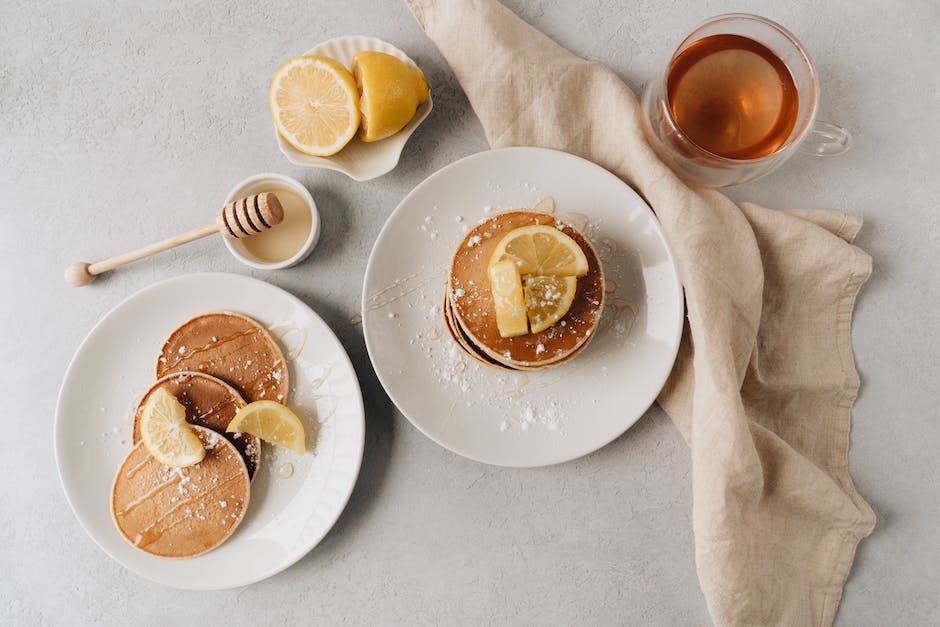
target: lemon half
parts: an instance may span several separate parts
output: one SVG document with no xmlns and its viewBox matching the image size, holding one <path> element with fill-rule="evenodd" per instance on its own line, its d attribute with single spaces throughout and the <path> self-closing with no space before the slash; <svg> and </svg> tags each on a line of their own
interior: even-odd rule
<svg viewBox="0 0 940 627">
<path fill-rule="evenodd" d="M 423 73 L 418 69 L 390 54 L 374 51 L 362 51 L 353 56 L 352 69 L 360 94 L 361 127 L 360 138 L 363 142 L 374 142 L 388 137 L 403 129 L 414 116 L 419 105 L 428 99 L 429 89 Z"/>
<path fill-rule="evenodd" d="M 290 59 L 278 69 L 272 81 L 269 94 L 269 103 L 277 131 L 287 142 L 304 153 L 319 156 L 327 156 L 337 153 L 352 139 L 358 129 L 360 120 L 359 105 L 359 92 L 354 78 L 342 64 L 330 58 L 319 56 L 304 56 Z"/>
</svg>

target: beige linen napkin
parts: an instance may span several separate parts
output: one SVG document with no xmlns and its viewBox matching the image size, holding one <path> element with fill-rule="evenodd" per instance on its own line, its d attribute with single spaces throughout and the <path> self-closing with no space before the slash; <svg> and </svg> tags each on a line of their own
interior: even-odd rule
<svg viewBox="0 0 940 627">
<path fill-rule="evenodd" d="M 654 208 L 675 254 L 686 297 L 688 317 L 676 366 L 659 400 L 690 446 L 692 459 L 693 515 L 697 571 L 711 616 L 720 625 L 831 625 L 859 541 L 873 530 L 875 514 L 854 488 L 846 467 L 851 412 L 859 384 L 851 346 L 850 323 L 856 294 L 871 272 L 871 258 L 851 243 L 862 223 L 850 214 L 819 211 L 780 212 L 745 203 L 736 205 L 718 191 L 687 186 L 659 161 L 641 132 L 636 97 L 607 67 L 577 58 L 516 17 L 495 0 L 407 0 L 418 21 L 449 62 L 481 120 L 491 146 L 543 146 L 576 154 L 602 165 L 638 190 Z"/>
</svg>

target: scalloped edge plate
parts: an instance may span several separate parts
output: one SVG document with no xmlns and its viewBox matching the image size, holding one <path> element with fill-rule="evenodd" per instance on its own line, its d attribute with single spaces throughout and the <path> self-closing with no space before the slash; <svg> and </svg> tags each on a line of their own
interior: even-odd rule
<svg viewBox="0 0 940 627">
<path fill-rule="evenodd" d="M 274 130 L 280 150 L 291 163 L 299 166 L 325 168 L 341 172 L 357 181 L 365 181 L 384 175 L 396 167 L 403 149 L 411 135 L 429 114 L 434 106 L 430 91 L 428 99 L 418 107 L 414 117 L 401 131 L 390 137 L 377 142 L 363 143 L 357 135 L 338 153 L 325 158 L 302 153 L 288 143 Z M 305 52 L 304 55 L 318 55 L 330 57 L 350 68 L 354 54 L 366 50 L 386 52 L 419 69 L 412 59 L 401 50 L 389 43 L 378 38 L 365 36 L 343 36 L 326 41 Z"/>
</svg>

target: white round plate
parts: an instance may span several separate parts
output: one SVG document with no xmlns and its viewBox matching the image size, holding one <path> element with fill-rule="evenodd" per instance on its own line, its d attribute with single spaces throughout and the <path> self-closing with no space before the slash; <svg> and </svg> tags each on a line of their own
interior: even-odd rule
<svg viewBox="0 0 940 627">
<path fill-rule="evenodd" d="M 418 107 L 414 116 L 406 126 L 397 133 L 383 140 L 365 143 L 360 140 L 358 134 L 339 152 L 331 156 L 321 157 L 306 154 L 293 147 L 274 130 L 281 152 L 293 163 L 301 166 L 326 168 L 341 172 L 358 181 L 370 180 L 391 171 L 397 164 L 404 146 L 412 134 L 429 114 L 433 106 L 430 92 L 428 99 Z M 389 43 L 374 37 L 358 36 L 345 36 L 328 40 L 307 51 L 304 55 L 319 55 L 329 57 L 341 63 L 349 70 L 352 65 L 352 60 L 356 53 L 366 50 L 383 52 L 396 57 L 417 69 L 415 62 L 398 48 Z"/>
<path fill-rule="evenodd" d="M 354 370 L 342 346 L 322 319 L 299 299 L 267 283 L 238 275 L 205 273 L 164 280 L 134 294 L 103 317 L 80 345 L 65 375 L 57 405 L 55 425 L 55 451 L 59 474 L 68 499 L 81 525 L 108 555 L 137 574 L 169 586 L 188 589 L 222 589 L 245 585 L 269 577 L 299 560 L 325 536 L 345 507 L 358 476 L 364 443 L 364 415 L 360 389 Z M 166 338 L 176 327 L 196 315 L 213 310 L 243 313 L 266 326 L 279 341 L 289 362 L 291 387 L 288 404 L 306 424 L 308 453 L 301 455 L 266 443 L 260 470 L 253 482 L 247 514 L 232 536 L 215 550 L 193 559 L 172 560 L 155 557 L 133 548 L 117 531 L 110 510 L 111 485 L 118 467 L 132 446 L 133 409 L 141 395 L 153 384 L 156 359 Z M 288 462 L 294 473 L 285 479 L 277 472 Z"/>
<path fill-rule="evenodd" d="M 396 406 L 415 426 L 434 441 L 460 455 L 489 464 L 523 467 L 547 465 L 574 459 L 602 447 L 634 424 L 653 402 L 669 374 L 677 352 L 684 315 L 683 293 L 673 258 L 652 211 L 633 190 L 608 171 L 588 161 L 563 152 L 534 148 L 508 148 L 475 154 L 443 168 L 416 187 L 391 214 L 375 243 L 365 275 L 362 317 L 367 348 L 378 377 Z M 579 227 L 598 249 L 607 282 L 606 304 L 595 338 L 585 350 L 567 364 L 535 372 L 513 373 L 482 365 L 464 354 L 449 335 L 441 316 L 445 284 L 453 252 L 466 230 L 496 211 L 532 207 L 546 196 L 555 199 L 555 215 Z"/>
</svg>

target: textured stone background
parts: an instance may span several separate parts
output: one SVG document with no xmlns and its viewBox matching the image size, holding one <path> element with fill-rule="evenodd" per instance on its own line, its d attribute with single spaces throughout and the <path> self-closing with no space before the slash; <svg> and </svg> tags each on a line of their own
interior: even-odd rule
<svg viewBox="0 0 940 627">
<path fill-rule="evenodd" d="M 550 469 L 514 470 L 486 467 L 455 456 L 420 435 L 392 408 L 369 364 L 360 327 L 351 325 L 369 249 L 385 218 L 412 186 L 451 161 L 486 148 L 481 128 L 444 61 L 400 1 L 292 2 L 269 0 L 226 2 L 0 2 L 0 321 L 4 330 L 0 376 L 7 392 L 2 407 L 4 470 L 0 484 L 0 624 L 224 623 L 699 625 L 709 622 L 693 564 L 688 451 L 666 416 L 656 408 L 616 442 L 586 458 Z M 75 521 L 56 478 L 51 431 L 58 387 L 73 350 L 100 316 L 127 296 L 159 279 L 204 270 L 253 274 L 298 294 L 333 326 L 351 355 L 364 388 L 368 427 L 365 464 L 348 509 L 322 544 L 294 567 L 258 585 L 226 592 L 195 593 L 160 587 L 127 572 L 97 549 Z M 837 621 L 839 625 L 937 625 L 940 581 L 938 386 L 938 288 L 940 121 L 935 32 L 940 25 L 940 6 L 933 0 L 907 2 L 695 2 L 512 0 L 508 5 L 570 49 L 613 66 L 634 88 L 655 73 L 684 32 L 709 15 L 736 10 L 763 13 L 795 30 L 818 61 L 824 98 L 821 115 L 852 128 L 857 141 L 849 155 L 826 161 L 799 156 L 770 178 L 732 191 L 731 196 L 776 206 L 850 209 L 865 214 L 867 224 L 858 243 L 875 257 L 875 271 L 858 304 L 854 335 L 863 388 L 855 412 L 851 465 L 858 487 L 880 516 L 875 534 L 861 545 Z M 380 179 L 358 184 L 337 173 L 293 167 L 276 150 L 266 103 L 267 83 L 280 61 L 340 34 L 373 34 L 402 46 L 425 70 L 434 89 L 435 111 L 409 142 L 399 168 Z M 298 177 L 314 192 L 324 220 L 321 246 L 302 266 L 272 274 L 253 273 L 231 259 L 218 241 L 203 241 L 154 258 L 79 291 L 65 286 L 59 277 L 68 261 L 100 258 L 203 222 L 236 181 L 269 169 Z"/>
</svg>

